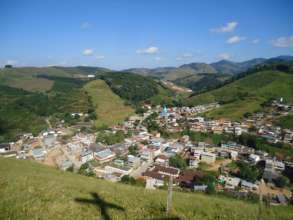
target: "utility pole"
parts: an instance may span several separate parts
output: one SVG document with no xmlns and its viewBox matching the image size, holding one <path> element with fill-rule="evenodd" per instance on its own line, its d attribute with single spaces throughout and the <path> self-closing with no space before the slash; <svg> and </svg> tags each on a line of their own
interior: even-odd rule
<svg viewBox="0 0 293 220">
<path fill-rule="evenodd" d="M 262 187 L 264 186 L 264 182 L 262 178 L 259 185 L 259 214 L 258 212 L 259 216 L 258 219 L 261 219 L 262 215 L 263 201 Z"/>
<path fill-rule="evenodd" d="M 170 174 L 168 188 L 167 203 L 166 215 L 169 216 L 171 214 L 172 204 L 172 198 L 173 182 L 173 176 L 171 175 Z"/>
</svg>

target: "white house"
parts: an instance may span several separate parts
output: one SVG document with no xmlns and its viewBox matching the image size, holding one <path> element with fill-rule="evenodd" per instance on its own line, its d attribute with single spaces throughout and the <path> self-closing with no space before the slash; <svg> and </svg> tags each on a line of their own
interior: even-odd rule
<svg viewBox="0 0 293 220">
<path fill-rule="evenodd" d="M 255 154 L 250 154 L 248 160 L 254 164 L 256 164 L 259 160 L 260 162 L 260 156 Z"/>
<path fill-rule="evenodd" d="M 83 163 L 85 163 L 89 161 L 94 159 L 94 156 L 92 151 L 90 150 L 85 150 L 87 151 L 83 151 L 80 155 L 80 161 Z"/>
<path fill-rule="evenodd" d="M 216 159 L 216 154 L 207 152 L 202 152 L 201 155 L 201 161 L 209 164 L 214 163 Z"/>
</svg>

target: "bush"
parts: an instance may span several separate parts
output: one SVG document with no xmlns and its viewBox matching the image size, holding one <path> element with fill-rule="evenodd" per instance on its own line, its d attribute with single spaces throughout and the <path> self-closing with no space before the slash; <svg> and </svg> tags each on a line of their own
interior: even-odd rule
<svg viewBox="0 0 293 220">
<path fill-rule="evenodd" d="M 288 177 L 284 176 L 282 176 L 278 177 L 278 178 L 274 180 L 274 182 L 278 188 L 279 187 L 282 188 L 289 185 L 290 183 L 290 181 Z"/>
<path fill-rule="evenodd" d="M 187 164 L 186 160 L 179 155 L 176 155 L 172 157 L 169 160 L 169 165 L 173 167 L 175 167 L 181 169 L 186 169 L 187 165 Z"/>
</svg>

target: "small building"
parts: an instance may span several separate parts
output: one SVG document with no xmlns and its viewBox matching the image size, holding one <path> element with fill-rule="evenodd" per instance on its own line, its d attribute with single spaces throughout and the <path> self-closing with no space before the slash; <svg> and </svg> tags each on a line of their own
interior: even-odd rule
<svg viewBox="0 0 293 220">
<path fill-rule="evenodd" d="M 166 176 L 162 174 L 160 174 L 156 172 L 150 171 L 148 171 L 144 173 L 144 175 L 146 179 L 146 188 L 149 189 L 155 189 L 156 187 L 160 187 L 164 186 L 164 183 Z"/>
<path fill-rule="evenodd" d="M 225 188 L 228 189 L 234 189 L 239 186 L 239 185 L 241 181 L 241 179 L 236 177 L 232 177 L 220 175 L 218 179 L 219 179 L 219 181 L 225 184 Z"/>
<path fill-rule="evenodd" d="M 198 159 L 194 157 L 190 157 L 189 160 L 189 167 L 192 168 L 198 168 L 199 164 L 199 160 Z"/>
<path fill-rule="evenodd" d="M 259 160 L 260 162 L 260 156 L 255 154 L 250 154 L 248 158 L 248 159 L 251 163 L 256 164 Z"/>
<path fill-rule="evenodd" d="M 2 143 L 4 144 L 0 144 L 0 153 L 4 153 L 10 151 L 11 149 L 10 144 L 8 143 Z"/>
<path fill-rule="evenodd" d="M 83 151 L 80 155 L 80 161 L 83 163 L 85 163 L 94 159 L 94 156 L 92 151 L 90 150 L 87 150 Z"/>
<path fill-rule="evenodd" d="M 207 152 L 202 152 L 201 155 L 201 161 L 206 163 L 211 164 L 215 162 L 216 158 L 216 154 Z"/>
<path fill-rule="evenodd" d="M 284 163 L 280 161 L 267 159 L 265 162 L 265 169 L 270 169 L 282 172 L 283 171 L 285 170 L 285 165 Z"/>
<path fill-rule="evenodd" d="M 137 168 L 140 164 L 140 158 L 136 157 L 132 155 L 128 155 L 127 158 L 127 164 L 131 167 Z"/>
<path fill-rule="evenodd" d="M 104 149 L 106 150 L 102 150 L 94 153 L 94 155 L 95 159 L 102 163 L 111 161 L 111 160 L 115 158 L 115 153 L 114 153 L 109 149 Z"/>
<path fill-rule="evenodd" d="M 256 190 L 258 189 L 258 186 L 256 184 L 249 182 L 245 180 L 241 180 L 241 188 L 249 191 Z"/>
<path fill-rule="evenodd" d="M 32 150 L 32 154 L 34 158 L 34 159 L 39 160 L 44 160 L 47 152 L 42 148 L 36 148 Z"/>
<path fill-rule="evenodd" d="M 160 154 L 162 155 L 157 156 L 155 160 L 155 163 L 159 165 L 166 166 L 170 165 L 169 164 L 169 158 L 167 156 Z"/>
</svg>

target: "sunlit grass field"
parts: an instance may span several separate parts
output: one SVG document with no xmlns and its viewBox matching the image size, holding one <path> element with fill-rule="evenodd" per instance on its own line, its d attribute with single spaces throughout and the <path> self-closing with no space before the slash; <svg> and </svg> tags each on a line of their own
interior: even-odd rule
<svg viewBox="0 0 293 220">
<path fill-rule="evenodd" d="M 102 80 L 94 80 L 85 85 L 85 89 L 92 98 L 93 104 L 94 104 L 97 116 L 98 117 L 95 123 L 96 127 L 106 126 L 110 126 L 118 123 L 123 121 L 123 120 L 135 112 L 130 106 L 126 106 L 123 101 L 119 96 L 112 92 L 109 86 Z"/>
<path fill-rule="evenodd" d="M 23 220 L 28 219 L 63 220 L 70 219 L 85 219 L 89 220 L 106 219 L 165 219 L 166 197 L 166 191 L 160 190 L 148 190 L 138 187 L 109 182 L 62 171 L 47 167 L 31 161 L 21 161 L 13 159 L 6 159 L 0 158 L 0 219 L 19 219 Z M 236 220 L 243 219 L 247 220 L 251 219 L 293 219 L 293 211 L 292 207 L 286 206 L 273 207 L 263 210 L 263 214 L 258 218 L 258 205 L 251 203 L 223 197 L 212 196 L 196 193 L 190 193 L 174 192 L 173 197 L 173 204 L 172 215 L 178 219 L 198 220 L 207 219 L 213 220 L 218 219 Z"/>
</svg>

